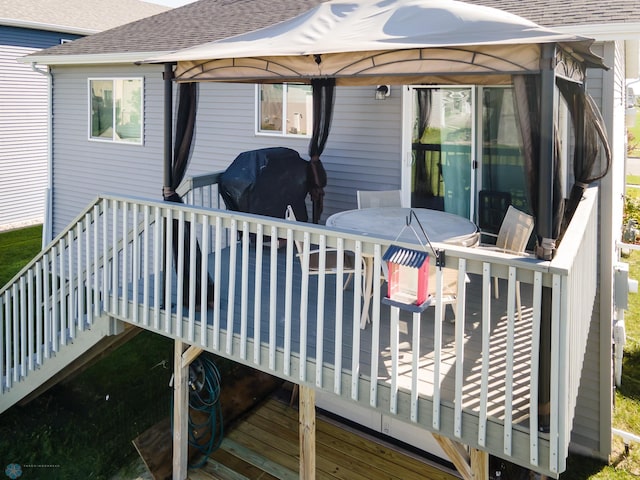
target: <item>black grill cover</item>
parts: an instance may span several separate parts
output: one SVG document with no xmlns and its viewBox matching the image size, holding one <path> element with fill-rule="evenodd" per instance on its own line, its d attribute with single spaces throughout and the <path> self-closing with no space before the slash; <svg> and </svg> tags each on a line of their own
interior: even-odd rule
<svg viewBox="0 0 640 480">
<path fill-rule="evenodd" d="M 307 170 L 308 162 L 300 157 L 297 151 L 282 147 L 273 147 L 244 152 L 239 154 L 219 179 L 219 190 L 228 210 L 232 210 L 275 217 L 284 218 L 287 205 L 291 204 L 298 221 L 308 221 L 308 216 L 305 199 L 308 192 L 307 177 Z"/>
</svg>

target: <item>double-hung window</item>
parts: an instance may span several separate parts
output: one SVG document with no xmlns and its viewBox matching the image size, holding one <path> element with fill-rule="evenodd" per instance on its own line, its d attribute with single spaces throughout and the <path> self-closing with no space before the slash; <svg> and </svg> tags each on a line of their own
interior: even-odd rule
<svg viewBox="0 0 640 480">
<path fill-rule="evenodd" d="M 296 84 L 262 84 L 256 86 L 257 92 L 257 114 L 256 131 L 260 134 L 295 136 L 310 136 L 312 128 L 312 86 Z"/>
<path fill-rule="evenodd" d="M 93 140 L 135 144 L 141 145 L 143 141 L 143 78 L 94 78 L 89 80 L 88 86 L 89 92 L 89 139 Z"/>
</svg>

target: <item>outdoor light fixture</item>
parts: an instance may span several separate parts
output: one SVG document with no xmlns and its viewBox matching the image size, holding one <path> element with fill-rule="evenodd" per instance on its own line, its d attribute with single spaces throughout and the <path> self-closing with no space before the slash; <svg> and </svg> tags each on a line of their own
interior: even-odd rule
<svg viewBox="0 0 640 480">
<path fill-rule="evenodd" d="M 383 100 L 390 95 L 390 85 L 378 85 L 376 91 L 375 96 L 376 100 Z"/>
</svg>

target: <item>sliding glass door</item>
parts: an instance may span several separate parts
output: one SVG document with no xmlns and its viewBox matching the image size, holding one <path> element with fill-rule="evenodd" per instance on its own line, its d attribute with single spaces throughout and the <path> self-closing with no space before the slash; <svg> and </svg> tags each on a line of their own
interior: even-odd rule
<svg viewBox="0 0 640 480">
<path fill-rule="evenodd" d="M 471 219 L 473 190 L 474 191 L 472 170 L 474 163 L 475 112 L 474 99 L 474 90 L 469 87 L 410 87 L 411 119 L 411 143 L 409 172 L 405 172 L 405 176 L 410 175 L 411 207 L 435 208 Z"/>
<path fill-rule="evenodd" d="M 471 219 L 487 230 L 496 230 L 499 226 L 507 206 L 511 204 L 525 212 L 529 211 L 523 162 L 511 86 L 481 87 L 418 87 L 408 86 L 405 98 L 405 159 L 402 175 L 404 193 L 410 192 L 411 206 L 441 210 Z"/>
</svg>

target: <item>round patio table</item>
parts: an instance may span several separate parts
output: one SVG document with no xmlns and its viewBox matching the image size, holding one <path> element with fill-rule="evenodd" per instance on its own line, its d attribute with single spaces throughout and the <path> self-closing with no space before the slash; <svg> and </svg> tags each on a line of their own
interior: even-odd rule
<svg viewBox="0 0 640 480">
<path fill-rule="evenodd" d="M 423 235 L 418 224 L 412 218 L 411 227 L 404 228 L 411 210 L 415 213 L 431 242 L 445 243 L 469 247 L 478 245 L 479 235 L 477 226 L 468 219 L 442 211 L 420 208 L 378 207 L 343 211 L 330 216 L 326 221 L 326 226 L 353 231 L 363 235 L 370 235 L 404 242 L 426 244 L 426 240 Z"/>
<path fill-rule="evenodd" d="M 428 244 L 420 227 L 421 225 L 431 242 L 444 243 L 468 247 L 475 247 L 479 242 L 480 237 L 478 227 L 468 219 L 449 213 L 435 210 L 419 208 L 378 207 L 343 211 L 330 216 L 326 221 L 326 226 L 351 231 L 363 235 L 369 235 L 403 242 L 419 244 L 424 246 Z M 361 319 L 361 328 L 365 328 L 368 318 L 368 312 L 373 290 L 373 256 L 364 254 L 365 265 L 364 280 L 365 286 L 363 294 L 364 303 Z M 419 220 L 419 224 L 411 217 L 411 225 L 407 227 L 407 222 L 412 210 Z"/>
</svg>

